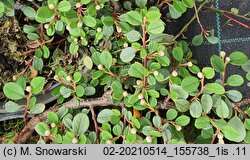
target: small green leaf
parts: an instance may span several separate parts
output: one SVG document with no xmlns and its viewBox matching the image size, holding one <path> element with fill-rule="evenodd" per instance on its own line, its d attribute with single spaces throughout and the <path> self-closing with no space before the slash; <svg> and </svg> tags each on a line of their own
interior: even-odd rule
<svg viewBox="0 0 250 160">
<path fill-rule="evenodd" d="M 140 12 L 134 11 L 128 11 L 130 12 L 126 13 L 126 21 L 132 25 L 134 26 L 138 26 L 142 24 L 142 16 L 138 13 Z"/>
<path fill-rule="evenodd" d="M 43 49 L 42 47 L 43 51 L 43 56 L 44 58 L 48 58 L 50 55 L 50 51 L 46 45 L 43 45 Z"/>
<path fill-rule="evenodd" d="M 195 124 L 194 124 L 196 128 L 201 129 L 208 127 L 210 124 L 210 119 L 206 116 L 202 116 L 200 117 L 195 120 Z"/>
<path fill-rule="evenodd" d="M 112 65 L 112 56 L 108 50 L 105 50 L 101 53 L 100 58 L 100 62 L 105 68 L 110 69 L 110 68 Z"/>
<path fill-rule="evenodd" d="M 95 18 L 92 17 L 88 15 L 85 15 L 82 20 L 85 25 L 89 27 L 93 27 L 92 28 L 96 26 L 97 23 Z"/>
<path fill-rule="evenodd" d="M 52 21 L 55 16 L 55 12 L 47 7 L 48 6 L 43 6 L 38 9 L 38 10 L 35 18 L 37 22 L 42 23 L 46 23 Z"/>
<path fill-rule="evenodd" d="M 202 112 L 202 108 L 201 103 L 197 100 L 196 100 L 192 102 L 190 106 L 190 112 L 191 116 L 195 118 L 199 118 L 200 117 Z"/>
<path fill-rule="evenodd" d="M 5 4 L 4 6 L 3 2 L 0 2 L 0 14 L 2 14 L 3 13 L 5 9 Z"/>
<path fill-rule="evenodd" d="M 128 74 L 133 77 L 140 78 L 142 79 L 144 76 L 144 71 L 143 73 L 144 68 L 142 64 L 137 62 L 135 62 L 135 63 L 131 65 L 128 71 Z"/>
<path fill-rule="evenodd" d="M 73 75 L 73 81 L 76 83 L 80 81 L 82 77 L 81 73 L 79 72 L 75 72 Z"/>
<path fill-rule="evenodd" d="M 173 3 L 174 8 L 179 12 L 182 13 L 186 12 L 187 8 L 183 2 L 178 0 L 175 0 Z"/>
<path fill-rule="evenodd" d="M 230 91 L 226 91 L 228 92 L 226 93 L 228 98 L 234 102 L 238 102 L 242 100 L 243 96 L 242 95 L 239 91 L 235 90 L 228 90 Z"/>
<path fill-rule="evenodd" d="M 184 126 L 188 125 L 190 121 L 190 117 L 186 116 L 187 115 L 183 115 L 179 117 L 175 120 L 175 121 L 177 125 Z"/>
<path fill-rule="evenodd" d="M 205 113 L 209 113 L 212 108 L 213 104 L 213 100 L 212 97 L 208 94 L 203 94 L 201 98 L 201 102 L 202 108 L 203 109 Z"/>
<path fill-rule="evenodd" d="M 177 110 L 181 111 L 179 112 L 184 112 L 188 111 L 190 107 L 190 103 L 186 100 L 182 99 L 177 99 L 175 102 L 175 103 Z"/>
<path fill-rule="evenodd" d="M 70 96 L 72 92 L 72 90 L 68 88 L 64 87 L 66 86 L 61 86 L 60 90 L 60 94 L 65 98 L 71 97 Z"/>
<path fill-rule="evenodd" d="M 123 94 L 122 90 L 123 92 L 122 84 L 118 81 L 114 81 L 111 86 L 112 90 L 113 90 L 113 94 L 112 95 L 115 100 L 120 100 L 123 98 Z"/>
<path fill-rule="evenodd" d="M 217 44 L 219 40 L 219 38 L 214 36 L 208 36 L 210 37 L 206 37 L 207 41 L 212 44 Z"/>
<path fill-rule="evenodd" d="M 183 58 L 183 51 L 181 47 L 176 47 L 173 49 L 173 53 L 172 53 L 174 58 L 176 59 L 174 60 L 181 61 Z"/>
<path fill-rule="evenodd" d="M 147 5 L 147 0 L 135 0 L 137 6 L 141 8 L 145 7 L 146 3 Z"/>
<path fill-rule="evenodd" d="M 217 83 L 208 83 L 205 87 L 209 92 L 217 94 L 224 94 L 225 92 L 225 90 L 223 86 Z"/>
<path fill-rule="evenodd" d="M 198 46 L 202 44 L 204 40 L 203 36 L 200 34 L 195 36 L 194 36 L 192 40 L 192 44 L 195 46 Z"/>
<path fill-rule="evenodd" d="M 139 32 L 135 30 L 132 30 L 126 34 L 125 35 L 128 41 L 131 42 L 135 42 L 139 40 L 140 40 L 141 36 L 140 32 Z"/>
<path fill-rule="evenodd" d="M 58 3 L 60 4 L 57 5 L 57 9 L 61 12 L 66 12 L 70 10 L 71 9 L 71 5 L 69 1 L 64 0 Z"/>
<path fill-rule="evenodd" d="M 137 50 L 132 47 L 128 47 L 124 49 L 123 49 L 120 55 L 120 58 L 123 62 L 128 63 L 134 59 L 136 51 Z"/>
<path fill-rule="evenodd" d="M 33 79 L 32 79 L 30 84 L 32 88 L 32 93 L 37 94 L 41 92 L 44 87 L 45 83 L 45 78 L 43 77 L 37 77 Z"/>
<path fill-rule="evenodd" d="M 230 126 L 226 125 L 227 126 L 224 126 L 221 128 L 222 132 L 226 139 L 233 141 L 236 141 L 239 136 L 240 138 L 240 134 L 237 130 Z"/>
<path fill-rule="evenodd" d="M 43 62 L 42 58 L 41 58 L 34 56 L 34 60 L 32 62 L 32 66 L 35 70 L 39 71 L 42 70 L 43 66 Z"/>
<path fill-rule="evenodd" d="M 90 124 L 88 116 L 84 113 L 78 113 L 74 118 L 73 120 L 72 127 L 74 134 L 79 136 L 85 133 L 88 129 Z"/>
<path fill-rule="evenodd" d="M 204 73 L 205 78 L 210 79 L 214 78 L 215 74 L 214 69 L 210 67 L 205 67 L 202 69 L 203 75 Z"/>
<path fill-rule="evenodd" d="M 212 66 L 217 72 L 222 73 L 224 70 L 224 61 L 223 63 L 222 58 L 216 55 L 213 55 L 210 59 L 211 64 Z"/>
<path fill-rule="evenodd" d="M 178 113 L 176 110 L 171 108 L 171 109 L 168 110 L 166 114 L 167 119 L 169 120 L 173 120 L 177 117 Z"/>
<path fill-rule="evenodd" d="M 4 106 L 6 111 L 9 112 L 16 112 L 20 110 L 20 109 L 24 107 L 20 105 L 11 101 L 8 101 Z"/>
<path fill-rule="evenodd" d="M 244 82 L 244 78 L 243 80 L 242 76 L 238 75 L 230 75 L 232 76 L 228 77 L 227 81 L 227 85 L 232 86 L 241 86 Z"/>
<path fill-rule="evenodd" d="M 147 20 L 149 23 L 153 23 L 159 20 L 161 16 L 161 13 L 158 11 L 149 11 L 148 13 L 147 11 L 146 18 L 147 16 Z"/>
<path fill-rule="evenodd" d="M 34 107 L 33 106 L 30 110 L 30 113 L 33 114 L 38 114 L 42 113 L 45 109 L 45 105 L 41 103 L 36 104 Z"/>
<path fill-rule="evenodd" d="M 92 60 L 89 56 L 85 56 L 84 59 L 84 64 L 88 69 L 92 69 L 93 65 L 93 61 Z"/>
<path fill-rule="evenodd" d="M 77 97 L 82 97 L 84 95 L 85 91 L 84 87 L 80 85 L 79 84 L 76 88 L 76 93 Z"/>
<path fill-rule="evenodd" d="M 40 123 L 36 124 L 35 129 L 38 134 L 42 136 L 45 136 L 45 132 L 48 131 L 49 131 L 49 127 L 46 123 L 42 122 L 38 122 Z"/>
<path fill-rule="evenodd" d="M 55 123 L 56 125 L 59 121 L 59 119 L 56 113 L 54 112 L 49 112 L 47 116 L 48 122 L 50 124 Z"/>
<path fill-rule="evenodd" d="M 112 130 L 115 135 L 118 136 L 122 133 L 122 129 L 120 125 L 116 124 L 113 128 Z"/>
<path fill-rule="evenodd" d="M 229 115 L 229 109 L 226 103 L 222 100 L 220 105 L 217 105 L 216 110 L 217 115 L 221 118 L 227 118 Z"/>
<path fill-rule="evenodd" d="M 182 0 L 183 3 L 189 8 L 193 8 L 194 6 L 194 1 L 192 0 Z"/>
<path fill-rule="evenodd" d="M 189 76 L 191 77 L 187 77 L 182 81 L 181 85 L 184 90 L 188 92 L 192 92 L 196 91 L 198 87 L 200 84 L 200 80 L 198 78 L 194 77 L 193 77 Z"/>
<path fill-rule="evenodd" d="M 72 54 L 78 53 L 77 52 L 79 48 L 79 45 L 77 43 L 73 42 L 70 44 L 70 47 L 69 52 Z"/>
<path fill-rule="evenodd" d="M 236 52 L 231 53 L 229 57 L 230 59 L 230 63 L 236 65 L 240 66 L 245 64 L 248 60 L 248 58 L 244 53 L 239 51 L 234 51 Z"/>
<path fill-rule="evenodd" d="M 26 16 L 31 20 L 34 20 L 36 15 L 36 11 L 31 7 L 27 6 L 25 6 L 21 9 L 25 15 Z M 1 4 L 0 7 L 1 9 Z M 1 14 L 1 10 L 0 12 Z"/>
<path fill-rule="evenodd" d="M 182 13 L 178 12 L 172 4 L 169 4 L 169 12 L 172 18 L 175 19 L 179 19 L 177 18 L 181 17 Z"/>
<path fill-rule="evenodd" d="M 161 128 L 162 125 L 161 118 L 160 116 L 154 116 L 152 120 L 155 127 L 160 128 Z"/>
<path fill-rule="evenodd" d="M 102 110 L 101 110 L 97 116 L 97 121 L 98 123 L 102 123 L 109 122 L 110 119 L 113 114 L 112 110 L 108 109 L 104 109 Z"/>
<path fill-rule="evenodd" d="M 151 23 L 149 24 L 147 29 L 149 33 L 154 34 L 159 34 L 163 32 L 165 28 L 164 23 L 160 20 L 157 21 L 153 23 Z"/>
<path fill-rule="evenodd" d="M 24 98 L 25 96 L 24 89 L 23 91 L 22 87 L 17 84 L 13 82 L 9 82 L 8 84 L 7 82 L 3 88 L 3 91 L 6 97 L 13 100 L 18 100 Z"/>
</svg>

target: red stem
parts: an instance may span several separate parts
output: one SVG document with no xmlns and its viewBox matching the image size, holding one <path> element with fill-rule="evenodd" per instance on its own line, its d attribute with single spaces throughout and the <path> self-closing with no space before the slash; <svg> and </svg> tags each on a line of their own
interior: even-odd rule
<svg viewBox="0 0 250 160">
<path fill-rule="evenodd" d="M 224 13 L 222 13 L 222 15 L 236 23 L 248 29 L 250 29 L 250 26 L 243 23 L 239 21 Z"/>
</svg>

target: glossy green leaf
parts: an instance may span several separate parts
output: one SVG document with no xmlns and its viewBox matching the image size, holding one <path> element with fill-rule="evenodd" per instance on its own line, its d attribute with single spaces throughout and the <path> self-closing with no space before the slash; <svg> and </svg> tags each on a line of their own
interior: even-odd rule
<svg viewBox="0 0 250 160">
<path fill-rule="evenodd" d="M 17 84 L 13 82 L 9 82 L 5 84 L 3 88 L 3 92 L 7 98 L 14 100 L 18 100 L 24 98 L 25 96 L 24 89 L 23 91 L 22 87 Z"/>
<path fill-rule="evenodd" d="M 230 61 L 231 64 L 238 65 L 240 66 L 245 64 L 248 60 L 248 58 L 244 53 L 239 51 L 236 51 L 234 52 L 229 55 Z"/>
<path fill-rule="evenodd" d="M 128 74 L 133 77 L 140 78 L 142 79 L 144 76 L 144 71 L 143 73 L 144 68 L 142 64 L 137 62 L 135 62 L 135 63 L 131 65 L 128 71 Z"/>
<path fill-rule="evenodd" d="M 160 20 L 157 21 L 153 23 L 151 23 L 149 24 L 147 29 L 149 33 L 154 34 L 159 34 L 163 32 L 165 28 L 164 23 Z"/>
<path fill-rule="evenodd" d="M 222 58 L 216 55 L 213 55 L 210 59 L 210 60 L 212 66 L 215 70 L 216 71 L 220 73 L 222 73 L 224 70 L 224 61 L 223 63 Z"/>
<path fill-rule="evenodd" d="M 190 117 L 189 117 L 185 115 L 181 115 L 183 116 L 179 116 L 175 121 L 177 125 L 184 126 L 188 125 L 190 121 Z"/>
<path fill-rule="evenodd" d="M 225 92 L 225 90 L 223 86 L 217 83 L 209 83 L 205 85 L 205 90 L 206 88 L 209 92 L 217 94 L 224 94 Z"/>
<path fill-rule="evenodd" d="M 199 118 L 200 117 L 202 112 L 202 108 L 201 103 L 197 100 L 196 100 L 192 102 L 190 106 L 190 112 L 191 116 L 195 118 Z"/>
<path fill-rule="evenodd" d="M 9 112 L 17 112 L 18 111 L 22 108 L 24 107 L 14 102 L 10 101 L 8 101 L 4 106 L 6 111 Z"/>
<path fill-rule="evenodd" d="M 88 129 L 90 124 L 89 119 L 89 118 L 86 114 L 82 113 L 79 113 L 74 117 L 72 125 L 72 129 L 74 133 L 74 134 L 79 136 L 85 133 Z"/>
<path fill-rule="evenodd" d="M 192 92 L 196 91 L 200 84 L 200 80 L 198 78 L 194 77 L 190 77 L 192 76 L 188 77 L 187 77 L 182 81 L 181 85 L 184 90 L 188 92 Z"/>
<path fill-rule="evenodd" d="M 202 70 L 203 73 L 206 79 L 210 79 L 214 78 L 215 74 L 215 72 L 213 68 L 209 67 L 204 67 Z"/>
<path fill-rule="evenodd" d="M 134 26 L 138 26 L 142 24 L 142 19 L 143 19 L 141 15 L 140 16 L 139 12 L 135 11 L 128 11 L 130 12 L 126 13 L 126 21 L 132 25 Z"/>
<path fill-rule="evenodd" d="M 44 87 L 45 83 L 45 78 L 43 77 L 37 77 L 33 79 L 32 79 L 30 84 L 32 88 L 32 93 L 37 94 L 41 92 Z"/>
<path fill-rule="evenodd" d="M 101 53 L 100 57 L 100 61 L 103 66 L 108 69 L 110 69 L 110 68 L 112 64 L 112 57 L 111 53 L 107 50 L 105 50 Z"/>
<path fill-rule="evenodd" d="M 132 47 L 128 47 L 124 49 L 123 49 L 120 55 L 120 58 L 123 62 L 128 63 L 134 59 L 136 51 L 137 50 Z"/>
<path fill-rule="evenodd" d="M 213 101 L 212 97 L 208 94 L 203 94 L 201 98 L 201 102 L 202 108 L 203 109 L 205 113 L 209 113 L 211 110 L 213 105 Z"/>
<path fill-rule="evenodd" d="M 241 86 L 244 82 L 244 78 L 243 80 L 242 76 L 238 75 L 232 75 L 228 77 L 227 81 L 227 85 L 232 86 Z"/>
</svg>

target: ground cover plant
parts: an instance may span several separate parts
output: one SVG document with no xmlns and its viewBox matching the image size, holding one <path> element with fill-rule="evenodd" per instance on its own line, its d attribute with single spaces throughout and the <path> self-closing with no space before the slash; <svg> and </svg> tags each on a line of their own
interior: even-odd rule
<svg viewBox="0 0 250 160">
<path fill-rule="evenodd" d="M 25 1 L 1 0 L 0 5 L 1 27 L 0 39 L 6 39 L 13 44 L 2 47 L 6 50 L 5 57 L 22 65 L 17 68 L 14 73 L 6 73 L 7 81 L 3 81 L 2 90 L 7 100 L 4 105 L 6 112 L 24 111 L 22 131 L 6 133 L 2 139 L 3 143 L 54 143 L 58 144 L 71 143 L 95 143 L 110 144 L 114 143 L 133 144 L 163 143 L 168 144 L 201 143 L 250 143 L 250 108 L 246 105 L 250 102 L 248 98 L 244 99 L 242 93 L 236 89 L 250 79 L 250 62 L 246 54 L 240 51 L 215 53 L 209 60 L 212 65 L 204 67 L 199 67 L 196 60 L 192 56 L 188 41 L 197 47 L 205 41 L 214 44 L 219 43 L 213 29 L 207 30 L 199 20 L 199 11 L 205 6 L 211 10 L 227 16 L 232 20 L 234 16 L 243 17 L 235 13 L 219 10 L 209 6 L 210 0 L 166 0 L 162 1 L 152 0 L 136 0 L 126 1 L 104 0 L 34 0 Z M 165 28 L 168 21 L 174 21 L 183 15 L 188 10 L 194 10 L 195 14 L 176 36 L 165 32 Z M 191 40 L 186 40 L 181 36 L 189 26 L 196 18 L 202 32 Z M 56 101 L 39 101 L 38 94 L 43 94 L 50 90 Z M 245 71 L 246 75 L 230 74 L 226 69 L 231 65 L 240 68 Z M 241 22 L 237 21 L 235 23 L 246 28 Z M 163 12 L 161 8 L 167 8 L 167 13 Z M 20 103 L 20 99 L 26 99 L 24 103 Z M 9 33 L 16 37 L 11 37 Z"/>
</svg>

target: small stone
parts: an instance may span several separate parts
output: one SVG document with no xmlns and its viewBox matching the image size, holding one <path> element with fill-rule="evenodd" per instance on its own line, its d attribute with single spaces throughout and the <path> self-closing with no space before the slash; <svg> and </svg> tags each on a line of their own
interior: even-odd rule
<svg viewBox="0 0 250 160">
<path fill-rule="evenodd" d="M 79 21 L 77 24 L 77 25 L 79 28 L 83 26 L 83 23 Z"/>
<path fill-rule="evenodd" d="M 122 28 L 118 26 L 116 28 L 118 33 L 121 33 L 122 32 Z"/>
<path fill-rule="evenodd" d="M 100 28 L 99 26 L 97 29 L 97 32 L 101 32 L 102 30 L 101 26 Z"/>
<path fill-rule="evenodd" d="M 136 128 L 132 128 L 131 131 L 132 134 L 136 134 L 137 132 Z"/>
<path fill-rule="evenodd" d="M 102 67 L 104 66 L 100 64 L 99 66 L 98 64 L 98 69 L 101 70 L 105 69 Z"/>
<path fill-rule="evenodd" d="M 159 73 L 158 71 L 154 71 L 153 73 L 156 77 Z"/>
<path fill-rule="evenodd" d="M 96 10 L 100 10 L 101 8 L 101 6 L 100 5 L 96 5 L 95 9 L 96 7 Z"/>
<path fill-rule="evenodd" d="M 193 63 L 191 62 L 187 62 L 187 66 L 190 67 L 194 66 L 193 65 Z"/>
<path fill-rule="evenodd" d="M 51 128 L 55 128 L 56 126 L 56 124 L 55 123 L 51 123 Z"/>
<path fill-rule="evenodd" d="M 182 127 L 178 125 L 175 126 L 175 127 L 177 131 L 181 131 L 182 129 Z"/>
<path fill-rule="evenodd" d="M 177 75 L 178 77 L 178 74 L 176 70 L 175 69 L 172 73 L 172 76 L 176 77 Z"/>
<path fill-rule="evenodd" d="M 145 105 L 146 103 L 147 102 L 143 99 L 141 99 L 140 103 L 141 105 Z"/>
<path fill-rule="evenodd" d="M 66 79 L 69 83 L 72 79 L 72 77 L 71 76 L 67 76 Z"/>
<path fill-rule="evenodd" d="M 56 8 L 55 7 L 54 4 L 49 4 L 49 8 L 52 10 Z"/>
<path fill-rule="evenodd" d="M 48 130 L 47 129 L 44 133 L 45 136 L 49 136 L 50 135 L 50 131 Z"/>
<path fill-rule="evenodd" d="M 106 144 L 112 144 L 113 143 L 112 140 L 107 140 Z"/>
<path fill-rule="evenodd" d="M 224 58 L 226 56 L 226 52 L 225 51 L 221 51 L 220 54 L 220 56 Z"/>
<path fill-rule="evenodd" d="M 49 27 L 49 24 L 45 24 L 44 27 L 46 29 L 50 28 Z"/>
<path fill-rule="evenodd" d="M 165 55 L 164 51 L 160 51 L 158 52 L 159 56 L 164 56 Z"/>
<path fill-rule="evenodd" d="M 143 94 L 139 94 L 138 97 L 141 101 L 144 97 Z"/>
<path fill-rule="evenodd" d="M 127 48 L 128 47 L 128 43 L 126 42 L 123 44 L 124 48 Z"/>
<path fill-rule="evenodd" d="M 27 86 L 26 89 L 26 91 L 30 93 L 32 89 L 31 86 Z"/>
<path fill-rule="evenodd" d="M 146 140 L 149 144 L 150 143 L 152 142 L 152 137 L 148 136 L 147 135 Z"/>
<path fill-rule="evenodd" d="M 128 92 L 127 91 L 123 91 L 123 96 L 126 97 L 128 96 Z"/>
<path fill-rule="evenodd" d="M 81 3 L 77 2 L 75 6 L 77 7 L 75 8 L 79 8 L 83 5 Z"/>
<path fill-rule="evenodd" d="M 73 145 L 74 144 L 77 144 L 78 142 L 78 138 L 74 137 L 72 140 Z"/>
<path fill-rule="evenodd" d="M 200 72 L 197 74 L 198 78 L 202 79 L 204 75 L 202 74 L 204 73 Z"/>
</svg>

